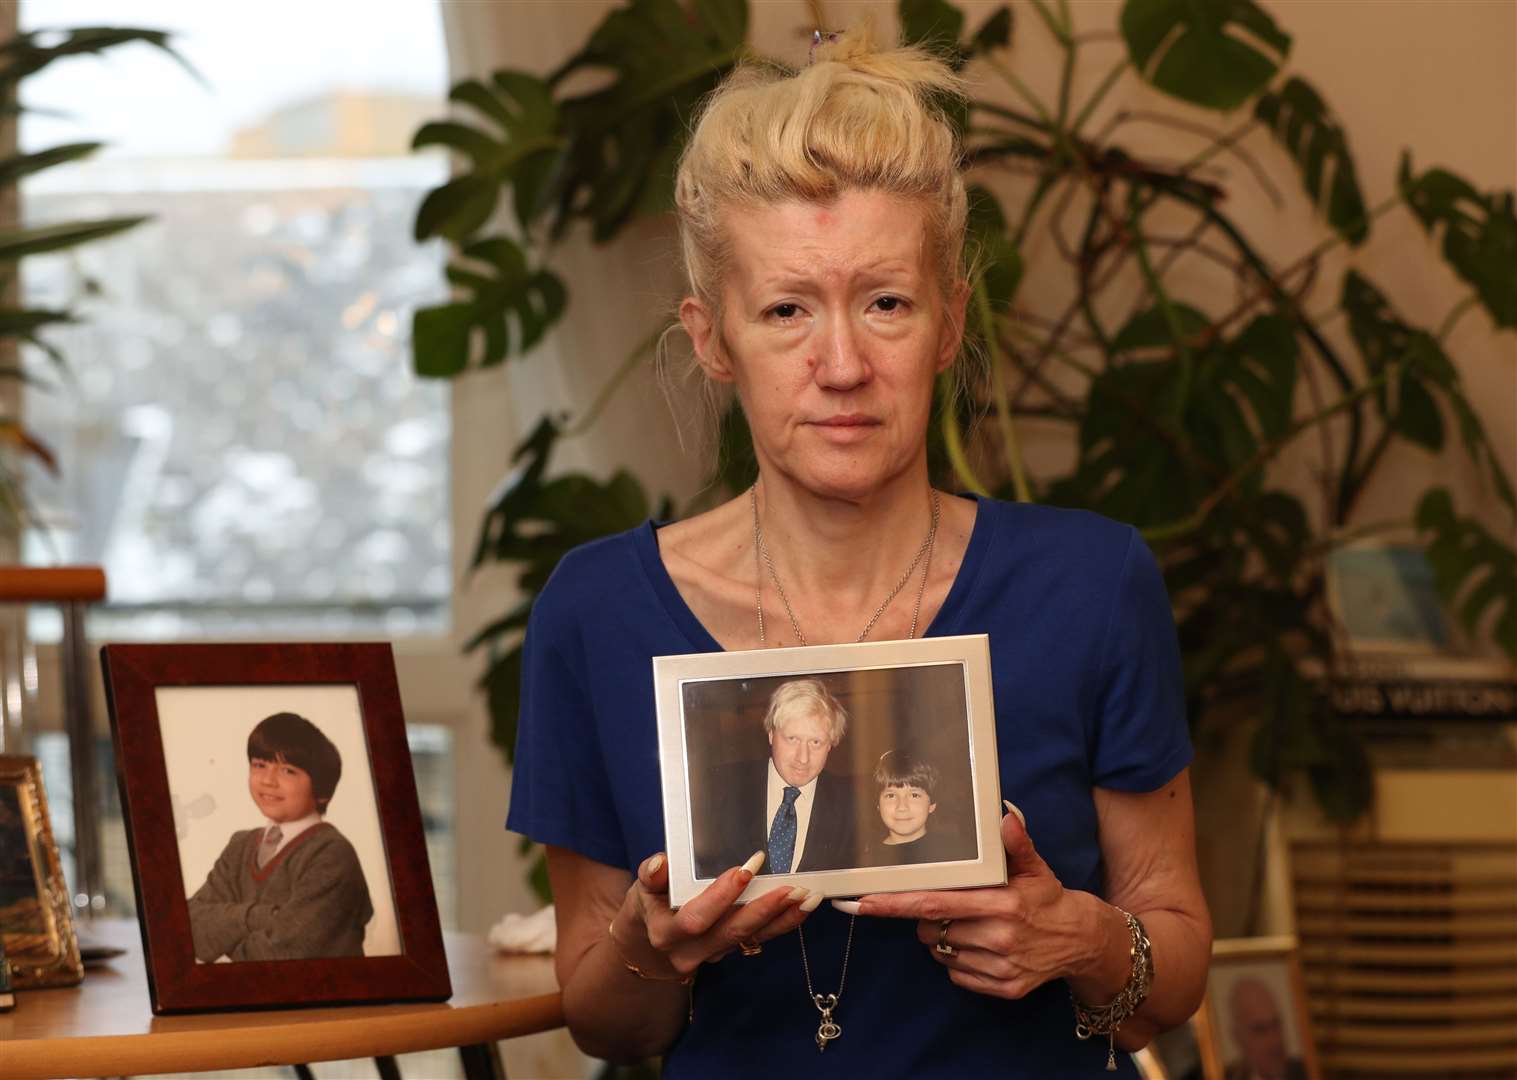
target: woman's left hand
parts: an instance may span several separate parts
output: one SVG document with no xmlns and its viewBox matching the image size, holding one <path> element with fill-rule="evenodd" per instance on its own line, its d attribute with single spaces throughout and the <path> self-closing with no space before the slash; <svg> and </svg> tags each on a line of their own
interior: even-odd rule
<svg viewBox="0 0 1517 1080">
<path fill-rule="evenodd" d="M 860 915 L 919 919 L 916 934 L 957 985 L 986 994 L 1015 999 L 1056 978 L 1079 977 L 1098 963 L 1106 943 L 1105 911 L 1113 911 L 1091 894 L 1066 890 L 1035 849 L 1018 812 L 1004 814 L 1000 827 L 1008 864 L 1008 882 L 1004 887 L 869 895 L 858 900 Z"/>
</svg>

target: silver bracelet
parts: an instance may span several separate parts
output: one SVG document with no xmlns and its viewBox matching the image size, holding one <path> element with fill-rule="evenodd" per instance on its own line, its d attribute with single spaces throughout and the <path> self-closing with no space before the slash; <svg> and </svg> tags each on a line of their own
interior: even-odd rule
<svg viewBox="0 0 1517 1080">
<path fill-rule="evenodd" d="M 1154 974 L 1151 944 L 1141 923 L 1136 916 L 1120 908 L 1115 909 L 1125 918 L 1131 937 L 1131 968 L 1128 980 L 1116 997 L 1106 1005 L 1094 1007 L 1085 1005 L 1070 993 L 1076 1019 L 1075 1034 L 1081 1041 L 1105 1034 L 1108 1038 L 1107 1071 L 1116 1071 L 1115 1035 L 1120 1025 L 1138 1010 L 1148 995 Z"/>
</svg>

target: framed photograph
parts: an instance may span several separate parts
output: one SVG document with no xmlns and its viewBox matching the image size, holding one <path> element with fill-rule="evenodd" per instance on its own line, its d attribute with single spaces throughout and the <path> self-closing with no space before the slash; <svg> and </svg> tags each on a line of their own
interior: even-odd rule
<svg viewBox="0 0 1517 1080">
<path fill-rule="evenodd" d="M 987 638 L 973 636 L 654 657 L 662 786 L 673 906 L 689 901 L 722 872 L 765 850 L 766 860 L 741 899 L 751 899 L 782 884 L 801 885 L 829 896 L 1005 884 L 1005 858 L 999 831 L 1001 808 Z"/>
<path fill-rule="evenodd" d="M 451 991 L 393 661 L 388 644 L 106 645 L 101 653 L 153 1011 L 158 1013 L 448 998 Z"/>
<path fill-rule="evenodd" d="M 1329 607 L 1354 651 L 1420 654 L 1436 654 L 1454 650 L 1458 646 L 1424 551 L 1416 545 L 1379 542 L 1362 542 L 1335 548 L 1327 560 L 1327 583 Z"/>
<path fill-rule="evenodd" d="M 35 757 L 0 754 L 0 947 L 0 954 L 9 960 L 14 989 L 75 985 L 82 980 L 83 968 L 72 918 L 72 908 L 51 827 L 40 765 Z"/>
<path fill-rule="evenodd" d="M 1319 1080 L 1320 1072 L 1310 1027 L 1304 982 L 1294 937 L 1267 937 L 1215 941 L 1204 1003 L 1195 1018 L 1204 1080 L 1243 1080 L 1257 1076 L 1279 1077 L 1283 1080 Z"/>
</svg>

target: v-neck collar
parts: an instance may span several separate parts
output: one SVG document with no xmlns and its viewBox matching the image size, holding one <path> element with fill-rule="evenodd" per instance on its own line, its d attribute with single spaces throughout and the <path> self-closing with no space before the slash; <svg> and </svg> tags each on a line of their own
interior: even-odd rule
<svg viewBox="0 0 1517 1080">
<path fill-rule="evenodd" d="M 668 523 L 650 520 L 633 532 L 634 547 L 644 572 L 665 610 L 692 647 L 692 652 L 716 652 L 725 651 L 689 607 L 668 572 L 659 552 L 657 529 Z M 966 603 L 993 539 L 997 515 L 991 510 L 991 501 L 975 495 L 969 495 L 977 502 L 977 512 L 964 556 L 945 600 L 920 637 L 945 636 L 960 632 L 953 623 Z"/>
</svg>

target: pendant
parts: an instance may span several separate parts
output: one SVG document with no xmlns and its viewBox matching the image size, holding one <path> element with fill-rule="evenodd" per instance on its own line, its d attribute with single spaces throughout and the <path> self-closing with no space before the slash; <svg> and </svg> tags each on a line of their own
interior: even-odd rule
<svg viewBox="0 0 1517 1080">
<path fill-rule="evenodd" d="M 842 1027 L 832 1019 L 832 1013 L 837 1004 L 836 994 L 815 994 L 812 999 L 821 1014 L 822 1019 L 815 1037 L 819 1052 L 825 1051 L 827 1044 L 841 1035 Z"/>
</svg>

